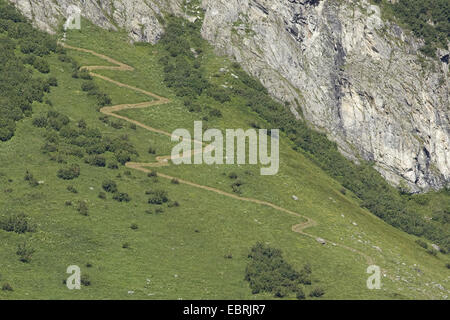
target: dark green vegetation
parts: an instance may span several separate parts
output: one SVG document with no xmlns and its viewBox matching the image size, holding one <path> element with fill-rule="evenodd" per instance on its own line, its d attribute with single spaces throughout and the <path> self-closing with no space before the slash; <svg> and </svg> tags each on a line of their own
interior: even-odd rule
<svg viewBox="0 0 450 320">
<path fill-rule="evenodd" d="M 138 153 L 126 134 L 114 138 L 104 137 L 99 129 L 88 127 L 83 119 L 80 120 L 76 123 L 71 122 L 67 116 L 53 110 L 43 114 L 36 115 L 33 119 L 33 124 L 37 127 L 45 129 L 44 135 L 46 142 L 42 147 L 42 151 L 49 155 L 50 159 L 60 163 L 65 163 L 79 159 L 84 159 L 84 162 L 93 166 L 104 167 L 108 164 L 108 168 L 114 169 L 117 168 L 117 162 L 123 164 L 139 154 Z M 79 171 L 71 169 L 61 169 L 57 176 L 67 180 L 75 178 L 79 175 Z"/>
<path fill-rule="evenodd" d="M 245 280 L 249 282 L 252 293 L 266 292 L 271 293 L 276 297 L 282 298 L 294 293 L 297 299 L 305 299 L 304 286 L 309 286 L 313 283 L 311 279 L 312 271 L 310 264 L 305 264 L 301 271 L 297 271 L 288 263 L 283 258 L 281 250 L 267 246 L 261 243 L 258 243 L 252 247 L 248 257 L 250 261 L 246 268 L 245 276 Z M 311 291 L 311 296 L 320 297 L 325 293 L 321 288 L 317 287 Z"/>
<path fill-rule="evenodd" d="M 204 76 L 205 72 L 201 62 L 203 55 L 203 41 L 199 33 L 200 24 L 191 23 L 180 21 L 180 18 L 169 17 L 166 26 L 167 31 L 161 39 L 161 43 L 166 53 L 158 61 L 162 64 L 165 75 L 164 81 L 168 87 L 173 89 L 177 96 L 181 97 L 184 104 L 190 112 L 195 112 L 203 114 L 203 120 L 207 121 L 210 118 L 220 118 L 223 114 L 218 110 L 199 103 L 198 98 L 204 93 L 208 96 L 221 103 L 230 102 L 229 92 L 223 88 L 211 82 Z"/>
<path fill-rule="evenodd" d="M 385 0 L 373 0 L 374 3 L 381 5 L 383 12 L 388 18 L 392 18 L 402 26 L 412 31 L 418 37 L 424 39 L 425 44 L 420 50 L 425 54 L 432 57 L 436 57 L 436 48 L 447 48 L 447 45 L 450 40 L 450 1 L 446 0 L 400 0 L 395 3 Z"/>
<path fill-rule="evenodd" d="M 202 67 L 200 58 L 195 59 L 190 47 L 197 48 L 196 51 L 203 52 L 197 39 L 200 39 L 199 26 L 176 18 L 170 18 L 167 27 L 167 32 L 161 42 L 167 52 L 160 60 L 164 67 L 165 80 L 169 87 L 182 87 L 183 91 L 176 91 L 177 95 L 182 96 L 189 111 L 202 111 L 201 106 L 192 108 L 198 96 L 205 90 L 212 90 L 228 97 L 238 97 L 244 100 L 244 105 L 266 120 L 268 125 L 273 128 L 280 128 L 293 143 L 294 149 L 305 154 L 321 168 L 359 198 L 362 206 L 391 225 L 413 235 L 426 238 L 436 243 L 447 253 L 450 249 L 450 234 L 448 220 L 450 213 L 450 190 L 446 189 L 441 192 L 445 200 L 433 213 L 433 221 L 426 220 L 418 211 L 428 204 L 421 195 L 412 195 L 403 190 L 399 190 L 389 185 L 383 177 L 373 168 L 373 164 L 362 160 L 360 165 L 355 164 L 343 156 L 339 151 L 336 143 L 329 140 L 326 135 L 311 128 L 306 121 L 295 119 L 290 112 L 288 107 L 272 99 L 262 84 L 243 71 L 237 63 L 232 64 L 233 73 L 239 77 L 233 85 L 233 89 L 227 89 L 222 87 L 217 91 L 218 86 L 205 80 L 201 73 Z M 242 182 L 238 181 L 232 184 L 233 192 L 239 193 Z M 175 66 L 183 67 L 183 77 Z M 214 99 L 220 102 L 224 100 L 213 95 Z M 260 127 L 255 122 L 254 127 Z M 176 46 L 179 42 L 183 45 Z"/>
<path fill-rule="evenodd" d="M 25 214 L 21 213 L 19 214 L 12 214 L 8 216 L 0 217 L 0 229 L 9 232 L 13 232 L 21 234 L 28 232 L 33 232 L 36 230 L 36 226 L 30 222 L 28 217 Z"/>
<path fill-rule="evenodd" d="M 0 141 L 6 141 L 12 138 L 14 134 L 17 121 L 32 114 L 32 101 L 38 101 L 42 103 L 45 93 L 50 91 L 50 86 L 57 86 L 54 78 L 44 78 L 32 75 L 32 70 L 33 67 L 41 73 L 50 73 L 49 65 L 44 57 L 57 50 L 56 41 L 50 36 L 33 28 L 22 15 L 18 13 L 16 9 L 2 0 L 0 4 L 0 110 Z"/>
<path fill-rule="evenodd" d="M 359 206 L 360 200 L 311 161 L 302 150 L 294 151 L 292 142 L 283 133 L 280 138 L 280 172 L 274 176 L 259 176 L 259 166 L 226 166 L 193 165 L 160 167 L 148 175 L 121 165 L 112 151 L 91 154 L 82 146 L 83 157 L 67 154 L 64 149 L 73 149 L 69 136 L 61 133 L 66 128 L 100 131 L 101 139 L 91 141 L 117 140 L 125 135 L 138 154 L 132 156 L 135 162 L 154 162 L 156 157 L 170 154 L 172 144 L 168 137 L 138 127 L 133 129 L 126 121 L 106 117 L 99 113 L 97 99 L 81 89 L 82 83 L 91 81 L 110 96 L 113 104 L 148 102 L 144 97 L 96 78 L 88 80 L 78 66 L 101 65 L 106 61 L 73 50 L 46 55 L 50 68 L 49 78 L 57 78 L 56 85 L 46 97 L 53 103 L 33 102 L 34 118 L 18 120 L 15 137 L 0 144 L 0 221 L 4 221 L 23 212 L 36 231 L 20 233 L 0 229 L 1 299 L 256 299 L 272 299 L 276 292 L 254 294 L 244 278 L 249 248 L 258 242 L 283 250 L 283 257 L 295 271 L 301 272 L 307 260 L 313 271 L 312 286 L 305 285 L 304 290 L 290 293 L 284 298 L 300 298 L 323 295 L 328 299 L 382 299 L 441 298 L 447 293 L 427 284 L 434 282 L 446 285 L 449 257 L 440 253 L 432 255 L 415 243 L 416 238 L 390 226 Z M 158 61 L 166 54 L 165 45 L 129 44 L 126 32 L 107 32 L 83 20 L 81 30 L 68 30 L 67 41 L 69 45 L 90 49 L 135 67 L 133 73 L 101 69 L 96 72 L 120 82 L 144 89 L 170 99 L 169 104 L 119 112 L 143 123 L 169 132 L 176 128 L 191 128 L 193 121 L 205 116 L 204 124 L 216 128 L 273 127 L 245 105 L 246 100 L 227 89 L 230 101 L 222 103 L 211 96 L 206 89 L 192 101 L 202 109 L 198 112 L 190 112 L 182 97 L 165 85 L 163 67 Z M 239 192 L 244 196 L 267 201 L 314 219 L 318 225 L 306 229 L 311 235 L 325 237 L 329 242 L 325 245 L 292 230 L 292 226 L 305 222 L 302 218 L 289 215 L 269 207 L 228 197 L 184 184 L 185 180 L 231 193 L 234 182 L 240 182 Z M 236 68 L 229 59 L 214 55 L 211 47 L 202 41 L 200 57 L 203 76 L 211 85 L 240 87 L 244 84 L 227 73 L 218 71 L 223 67 L 232 71 Z M 356 253 L 334 245 L 333 241 L 369 254 L 388 274 L 382 281 L 382 290 L 367 290 L 366 260 Z M 422 195 L 414 204 L 426 215 L 441 209 L 444 194 Z M 82 290 L 68 290 L 65 284 L 67 265 L 80 265 L 84 277 Z M 79 176 L 71 180 L 60 179 L 57 172 L 74 164 L 80 168 Z M 106 158 L 106 167 L 94 165 L 84 159 L 96 155 Z M 168 198 L 164 204 L 148 204 L 154 194 L 145 194 L 146 190 L 158 192 L 161 199 Z M 57 146 L 57 151 L 41 152 L 47 142 Z M 221 117 L 210 117 L 207 106 L 220 111 Z M 61 163 L 51 160 L 51 152 L 61 153 Z M 172 181 L 164 178 L 163 173 L 177 178 Z M 30 68 L 34 75 L 42 76 L 38 70 Z M 408 279 L 408 283 L 398 280 L 397 276 Z M 420 276 L 412 267 L 420 267 Z M 294 194 L 298 196 L 298 202 L 291 199 Z M 47 138 L 48 133 L 57 139 Z"/>
</svg>

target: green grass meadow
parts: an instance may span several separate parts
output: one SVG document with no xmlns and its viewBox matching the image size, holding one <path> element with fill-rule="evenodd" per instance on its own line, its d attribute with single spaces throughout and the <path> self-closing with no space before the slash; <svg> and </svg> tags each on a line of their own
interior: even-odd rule
<svg viewBox="0 0 450 320">
<path fill-rule="evenodd" d="M 308 261 L 313 268 L 313 285 L 325 288 L 324 299 L 448 299 L 449 291 L 439 289 L 435 284 L 449 287 L 450 271 L 445 265 L 450 259 L 445 255 L 432 256 L 415 243 L 416 238 L 390 226 L 361 207 L 356 197 L 349 192 L 343 195 L 341 185 L 323 172 L 304 155 L 292 149 L 292 143 L 281 134 L 280 143 L 280 169 L 276 176 L 261 176 L 257 165 L 174 165 L 158 168 L 159 172 L 232 193 L 230 173 L 234 171 L 243 182 L 241 195 L 270 202 L 314 219 L 319 224 L 304 231 L 331 241 L 324 245 L 291 230 L 292 225 L 302 223 L 301 219 L 265 206 L 234 199 L 183 184 L 174 184 L 160 177 L 155 180 L 144 173 L 121 166 L 116 170 L 91 166 L 80 161 L 81 176 L 68 182 L 57 177 L 57 171 L 62 165 L 50 160 L 42 151 L 44 129 L 33 127 L 30 117 L 18 122 L 15 136 L 9 141 L 0 143 L 0 205 L 3 214 L 25 212 L 38 227 L 35 233 L 17 234 L 0 230 L 0 283 L 9 282 L 14 291 L 0 291 L 0 299 L 274 299 L 269 293 L 253 294 L 244 278 L 250 248 L 259 241 L 281 249 L 286 260 L 299 270 Z M 99 70 L 95 72 L 171 99 L 169 104 L 140 109 L 121 111 L 121 114 L 156 128 L 171 132 L 179 127 L 192 130 L 194 121 L 203 120 L 199 114 L 189 112 L 171 90 L 164 85 L 162 69 L 158 62 L 161 49 L 158 45 L 130 44 L 125 33 L 104 31 L 83 20 L 82 29 L 67 32 L 67 44 L 100 52 L 134 67 L 135 72 Z M 125 121 L 123 129 L 115 129 L 102 122 L 94 99 L 81 90 L 83 80 L 71 78 L 71 66 L 59 61 L 55 53 L 50 57 L 51 75 L 57 77 L 58 85 L 47 95 L 54 106 L 34 102 L 33 115 L 44 113 L 52 109 L 67 115 L 73 121 L 84 119 L 90 127 L 99 128 L 104 136 L 116 137 L 126 133 L 139 152 L 138 162 L 154 162 L 157 155 L 169 155 L 174 145 L 169 138 L 140 128 L 132 129 Z M 236 98 L 222 105 L 211 99 L 204 98 L 204 103 L 222 111 L 223 116 L 203 122 L 209 128 L 250 128 L 252 121 L 265 122 Z M 373 257 L 382 270 L 382 289 L 369 291 L 367 284 L 366 261 L 359 255 L 332 244 L 333 241 L 357 249 Z M 110 95 L 113 104 L 148 102 L 148 97 L 94 78 L 102 91 Z M 165 212 L 158 214 L 148 214 L 156 207 L 147 203 L 145 191 L 152 188 L 167 189 L 170 199 L 179 202 L 179 207 L 162 206 Z M 120 191 L 127 192 L 133 200 L 127 203 L 98 197 L 102 182 L 107 179 L 115 180 Z M 69 290 L 63 282 L 68 276 L 66 268 L 77 264 L 92 282 L 78 290 Z M 214 55 L 212 48 L 206 48 L 206 72 L 211 75 L 232 64 L 228 59 Z M 16 254 L 17 246 L 26 239 L 36 250 L 30 263 L 22 263 Z M 68 49 L 68 54 L 82 65 L 109 65 L 99 58 Z M 42 184 L 33 188 L 23 179 L 27 168 Z M 89 216 L 80 215 L 75 208 L 79 201 L 87 201 Z M 233 78 L 228 72 L 213 78 L 219 84 L 232 83 Z M 147 152 L 150 145 L 156 149 L 155 156 Z M 79 191 L 75 194 L 67 190 L 69 184 Z"/>
</svg>

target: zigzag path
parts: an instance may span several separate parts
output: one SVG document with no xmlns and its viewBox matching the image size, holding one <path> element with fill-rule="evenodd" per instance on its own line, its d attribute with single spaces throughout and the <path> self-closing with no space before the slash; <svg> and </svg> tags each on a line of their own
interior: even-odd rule
<svg viewBox="0 0 450 320">
<path fill-rule="evenodd" d="M 140 122 L 114 113 L 123 110 L 130 109 L 145 108 L 156 105 L 160 105 L 170 103 L 170 100 L 148 91 L 129 85 L 128 85 L 91 71 L 96 70 L 134 71 L 134 68 L 107 56 L 88 49 L 75 47 L 62 43 L 65 48 L 91 54 L 117 66 L 83 66 L 79 69 L 86 69 L 92 77 L 96 77 L 114 84 L 143 94 L 153 98 L 151 101 L 133 104 L 122 104 L 100 108 L 100 112 L 106 115 L 120 119 L 134 124 L 146 130 L 172 137 L 172 134 L 163 130 L 148 126 Z M 158 176 L 170 180 L 177 179 L 180 183 L 219 194 L 237 200 L 249 202 L 266 206 L 287 214 L 305 219 L 305 222 L 292 226 L 292 231 L 313 239 L 317 241 L 318 237 L 303 231 L 310 227 L 316 226 L 317 222 L 311 218 L 268 202 L 252 198 L 243 197 L 214 188 L 181 179 L 164 174 L 158 172 Z M 125 164 L 127 167 L 147 173 L 152 171 L 145 167 L 153 167 L 169 165 L 169 161 L 175 157 L 169 156 L 156 157 L 157 162 L 151 163 L 145 163 L 129 162 Z M 323 238 L 327 243 L 332 243 L 337 246 L 362 256 L 366 261 L 368 265 L 374 265 L 374 259 L 368 255 L 358 250 L 348 246 L 330 241 Z M 192 140 L 192 141 L 203 145 L 203 143 L 198 141 Z M 193 153 L 203 151 L 198 149 Z M 204 150 L 211 148 L 207 145 Z"/>
</svg>

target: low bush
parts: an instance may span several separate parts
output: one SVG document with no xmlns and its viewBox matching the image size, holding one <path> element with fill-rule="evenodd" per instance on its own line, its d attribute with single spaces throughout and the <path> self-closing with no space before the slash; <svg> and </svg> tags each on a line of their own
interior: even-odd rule
<svg viewBox="0 0 450 320">
<path fill-rule="evenodd" d="M 62 179 L 67 180 L 71 180 L 76 178 L 79 177 L 80 173 L 80 167 L 76 164 L 75 164 L 59 169 L 57 173 L 57 176 Z"/>
<path fill-rule="evenodd" d="M 103 180 L 102 187 L 104 191 L 111 193 L 116 193 L 118 191 L 117 184 L 112 180 L 105 180 L 104 182 Z"/>
<path fill-rule="evenodd" d="M 148 200 L 148 203 L 160 205 L 169 201 L 168 195 L 167 191 L 163 190 L 151 190 L 148 194 L 152 195 L 151 196 Z"/>
<path fill-rule="evenodd" d="M 126 193 L 121 192 L 117 192 L 113 194 L 113 199 L 120 202 L 129 202 L 131 201 L 131 197 Z"/>
<path fill-rule="evenodd" d="M 425 249 L 428 249 L 428 244 L 424 241 L 420 239 L 417 239 L 416 242 L 418 245 Z"/>
<path fill-rule="evenodd" d="M 35 250 L 36 249 L 32 248 L 26 241 L 18 245 L 16 253 L 19 256 L 19 260 L 22 262 L 27 263 L 31 262 L 32 256 L 35 252 Z"/>
<path fill-rule="evenodd" d="M 13 291 L 13 288 L 12 287 L 9 283 L 5 282 L 7 283 L 3 283 L 2 286 L 2 291 Z"/>
<path fill-rule="evenodd" d="M 251 250 L 248 256 L 250 260 L 245 272 L 245 280 L 249 282 L 251 288 L 253 293 L 266 292 L 274 294 L 277 297 L 285 297 L 292 293 L 297 294 L 302 290 L 302 285 L 311 285 L 311 268 L 307 263 L 300 272 L 294 270 L 292 266 L 283 259 L 281 250 L 270 247 L 258 242 Z"/>
<path fill-rule="evenodd" d="M 14 214 L 4 217 L 0 218 L 0 229 L 1 229 L 8 232 L 14 232 L 20 234 L 22 234 L 28 232 L 33 232 L 36 230 L 36 226 L 30 222 L 29 218 L 24 213 L 20 213 L 18 214 Z"/>
<path fill-rule="evenodd" d="M 80 214 L 84 216 L 88 216 L 88 206 L 86 202 L 84 201 L 79 201 L 78 205 L 77 210 Z"/>
</svg>

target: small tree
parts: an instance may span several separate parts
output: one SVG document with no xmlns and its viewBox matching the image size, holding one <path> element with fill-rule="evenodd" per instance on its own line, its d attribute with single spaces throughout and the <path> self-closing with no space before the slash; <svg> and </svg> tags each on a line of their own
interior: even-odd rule
<svg viewBox="0 0 450 320">
<path fill-rule="evenodd" d="M 112 180 L 104 180 L 102 184 L 102 188 L 107 192 L 112 193 L 116 193 L 118 191 L 117 184 Z"/>
</svg>

